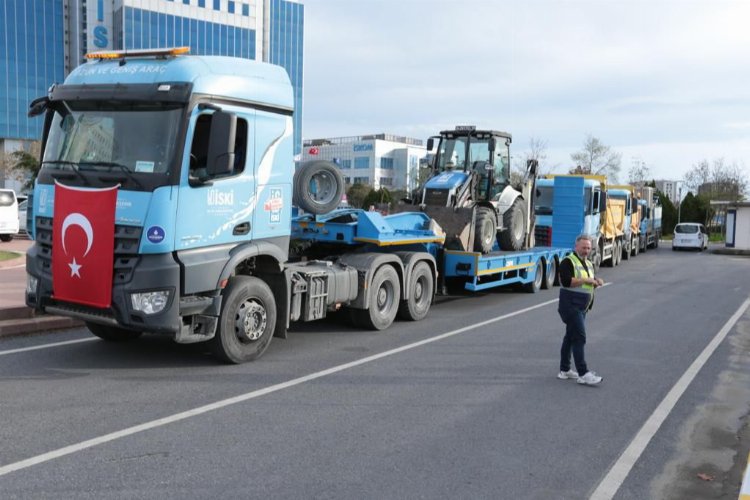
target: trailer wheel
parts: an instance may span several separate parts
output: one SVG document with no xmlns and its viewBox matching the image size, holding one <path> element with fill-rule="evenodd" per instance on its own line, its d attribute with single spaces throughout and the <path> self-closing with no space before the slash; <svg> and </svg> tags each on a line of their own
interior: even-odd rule
<svg viewBox="0 0 750 500">
<path fill-rule="evenodd" d="M 543 289 L 552 289 L 556 283 L 557 279 L 557 264 L 553 256 L 548 264 L 545 270 L 544 279 L 542 286 Z"/>
<path fill-rule="evenodd" d="M 1 235 L 0 236 L 0 241 L 4 242 L 8 242 L 12 241 L 13 237 L 13 235 L 9 234 L 3 234 Z"/>
<path fill-rule="evenodd" d="M 538 259 L 535 265 L 535 271 L 534 278 L 531 282 L 523 284 L 523 290 L 528 293 L 537 293 L 540 289 L 542 285 L 544 274 L 544 268 L 542 264 L 542 260 Z"/>
<path fill-rule="evenodd" d="M 432 272 L 430 266 L 424 261 L 416 264 L 411 273 L 406 300 L 402 301 L 399 307 L 398 312 L 399 317 L 406 320 L 417 321 L 424 319 L 429 311 L 431 305 L 434 292 L 434 284 Z"/>
<path fill-rule="evenodd" d="M 295 171 L 293 183 L 294 189 L 293 203 L 311 214 L 323 214 L 331 212 L 340 204 L 345 190 L 345 184 L 341 173 L 335 165 L 326 161 L 313 161 L 304 164 Z"/>
<path fill-rule="evenodd" d="M 143 332 L 125 329 L 117 327 L 89 322 L 85 322 L 87 329 L 96 336 L 106 341 L 113 342 L 124 342 L 134 340 L 141 336 Z"/>
<path fill-rule="evenodd" d="M 503 222 L 504 230 L 499 233 L 499 243 L 502 250 L 516 251 L 524 249 L 526 230 L 526 211 L 521 198 L 516 198 L 512 205 L 503 215 Z"/>
<path fill-rule="evenodd" d="M 355 322 L 363 327 L 374 330 L 383 330 L 389 327 L 394 320 L 398 311 L 400 296 L 400 286 L 398 274 L 392 266 L 388 265 L 383 265 L 376 272 L 370 285 L 370 293 L 368 309 L 353 311 L 357 318 Z"/>
<path fill-rule="evenodd" d="M 257 277 L 239 276 L 230 279 L 228 286 L 222 291 L 222 308 L 217 332 L 210 344 L 215 355 L 224 362 L 237 364 L 256 359 L 267 349 L 272 339 L 276 321 L 276 306 L 273 294 L 268 285 Z"/>
<path fill-rule="evenodd" d="M 478 207 L 476 210 L 474 250 L 485 254 L 491 252 L 497 233 L 497 226 L 495 214 L 492 210 L 486 207 Z"/>
</svg>

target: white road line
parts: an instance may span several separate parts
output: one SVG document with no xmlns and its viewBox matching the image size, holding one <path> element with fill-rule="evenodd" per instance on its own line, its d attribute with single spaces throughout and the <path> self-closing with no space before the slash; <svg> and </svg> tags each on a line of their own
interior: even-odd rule
<svg viewBox="0 0 750 500">
<path fill-rule="evenodd" d="M 0 356 L 25 352 L 67 345 L 98 340 L 95 336 L 90 338 L 87 338 L 53 343 L 45 344 L 34 346 L 3 351 L 0 351 Z"/>
<path fill-rule="evenodd" d="M 687 388 L 707 361 L 750 305 L 750 298 L 748 298 L 731 317 L 685 372 L 646 421 L 628 446 L 600 483 L 591 496 L 590 500 L 608 500 L 613 498 L 644 450 Z"/>
<path fill-rule="evenodd" d="M 0 467 L 1 476 L 106 443 L 142 432 L 243 402 L 298 385 L 403 352 L 507 319 L 558 302 L 555 299 L 487 320 L 454 330 L 440 335 L 367 357 L 264 388 L 158 419 L 64 447 L 23 460 Z"/>
</svg>

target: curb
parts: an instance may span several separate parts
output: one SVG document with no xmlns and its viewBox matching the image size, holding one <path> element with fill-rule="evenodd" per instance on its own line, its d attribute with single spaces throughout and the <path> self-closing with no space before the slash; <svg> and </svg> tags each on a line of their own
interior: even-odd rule
<svg viewBox="0 0 750 500">
<path fill-rule="evenodd" d="M 58 316 L 42 314 L 37 316 L 33 309 L 26 307 L 13 307 L 0 310 L 0 338 L 60 329 L 74 328 L 83 326 L 83 322 L 76 319 Z"/>
<path fill-rule="evenodd" d="M 20 265 L 25 264 L 25 254 L 15 251 L 8 250 L 8 252 L 13 253 L 17 253 L 18 257 L 1 261 L 0 262 L 0 269 L 4 268 L 20 266 Z"/>
</svg>

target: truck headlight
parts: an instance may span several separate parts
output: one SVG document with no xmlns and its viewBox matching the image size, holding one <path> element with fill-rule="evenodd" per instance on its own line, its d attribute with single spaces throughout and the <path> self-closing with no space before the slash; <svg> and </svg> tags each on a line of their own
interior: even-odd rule
<svg viewBox="0 0 750 500">
<path fill-rule="evenodd" d="M 36 295 L 37 292 L 38 280 L 37 278 L 29 274 L 27 274 L 26 293 L 29 295 Z"/>
<path fill-rule="evenodd" d="M 164 310 L 168 303 L 169 297 L 169 290 L 159 290 L 161 291 L 156 291 L 131 294 L 131 301 L 133 309 L 148 314 L 155 314 Z"/>
</svg>

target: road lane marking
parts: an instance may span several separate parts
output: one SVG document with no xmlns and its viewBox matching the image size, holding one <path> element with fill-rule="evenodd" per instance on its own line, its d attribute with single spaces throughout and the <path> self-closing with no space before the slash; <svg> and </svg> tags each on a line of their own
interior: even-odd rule
<svg viewBox="0 0 750 500">
<path fill-rule="evenodd" d="M 333 374 L 441 340 L 478 328 L 482 327 L 556 303 L 558 298 L 490 319 L 476 323 L 436 336 L 347 363 L 336 366 L 301 377 L 195 408 L 182 412 L 90 439 L 0 467 L 0 476 L 24 469 L 68 455 L 139 433 L 183 420 L 273 393 Z"/>
<path fill-rule="evenodd" d="M 750 305 L 749 297 L 730 318 L 689 367 L 650 416 L 624 451 L 599 484 L 591 496 L 590 500 L 609 500 L 613 498 L 648 444 L 659 429 L 684 392 L 739 319 L 743 315 Z"/>
<path fill-rule="evenodd" d="M 0 351 L 0 356 L 43 349 L 73 344 L 98 340 L 95 336 L 90 338 L 88 338 L 45 344 L 34 346 L 14 349 L 10 350 Z"/>
</svg>

